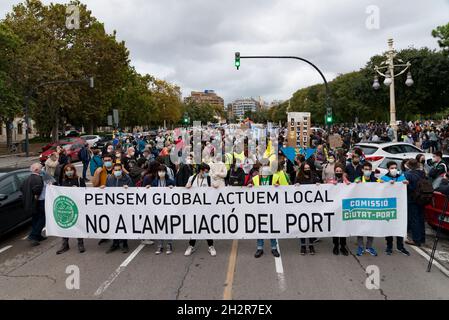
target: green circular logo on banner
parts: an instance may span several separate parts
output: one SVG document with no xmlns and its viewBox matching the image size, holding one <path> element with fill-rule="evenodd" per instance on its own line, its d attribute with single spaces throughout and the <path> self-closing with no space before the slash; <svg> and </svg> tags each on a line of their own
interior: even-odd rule
<svg viewBox="0 0 449 320">
<path fill-rule="evenodd" d="M 73 227 L 77 223 L 78 217 L 78 208 L 73 200 L 65 196 L 60 196 L 55 199 L 53 207 L 53 211 L 55 220 L 59 227 L 66 229 Z"/>
</svg>

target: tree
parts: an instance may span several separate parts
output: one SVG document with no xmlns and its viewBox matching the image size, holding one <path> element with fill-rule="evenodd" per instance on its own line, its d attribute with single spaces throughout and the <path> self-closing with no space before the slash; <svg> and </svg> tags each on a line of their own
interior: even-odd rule
<svg viewBox="0 0 449 320">
<path fill-rule="evenodd" d="M 432 36 L 439 39 L 438 42 L 439 45 L 442 49 L 445 55 L 449 55 L 449 23 L 447 24 L 442 26 L 438 26 L 437 28 L 432 31 Z"/>
<path fill-rule="evenodd" d="M 7 26 L 0 22 L 0 127 L 5 123 L 6 125 L 7 139 L 7 145 L 12 144 L 12 133 L 10 127 L 14 118 L 20 111 L 20 104 L 19 93 L 17 89 L 18 84 L 14 82 L 13 73 L 14 75 L 13 61 L 18 47 L 20 43 L 19 39 Z"/>
</svg>

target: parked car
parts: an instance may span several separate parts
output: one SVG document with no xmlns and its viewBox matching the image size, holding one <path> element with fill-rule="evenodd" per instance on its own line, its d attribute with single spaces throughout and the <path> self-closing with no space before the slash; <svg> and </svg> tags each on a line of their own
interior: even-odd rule
<svg viewBox="0 0 449 320">
<path fill-rule="evenodd" d="M 81 133 L 79 131 L 75 130 L 69 130 L 65 132 L 65 137 L 80 137 Z"/>
<path fill-rule="evenodd" d="M 83 146 L 85 142 L 82 140 L 78 141 L 77 141 L 69 143 L 59 143 L 42 153 L 39 158 L 41 163 L 44 164 L 48 158 L 49 157 L 50 157 L 52 153 L 56 151 L 57 147 L 60 146 L 65 149 L 66 149 L 68 158 L 69 158 L 69 162 L 73 163 L 79 161 L 79 152 Z"/>
<path fill-rule="evenodd" d="M 0 173 L 0 236 L 5 234 L 30 221 L 31 219 L 31 215 L 26 214 L 24 208 L 23 209 L 22 195 L 20 188 L 23 183 L 31 173 L 28 169 L 15 170 L 16 171 Z"/>
<path fill-rule="evenodd" d="M 427 162 L 432 161 L 433 155 L 425 152 L 417 147 L 411 144 L 399 142 L 392 142 L 388 143 L 360 143 L 355 145 L 354 148 L 360 148 L 363 152 L 366 161 L 371 162 L 373 166 L 373 170 L 376 170 L 383 161 L 387 158 L 404 159 L 415 158 L 419 154 L 424 154 Z M 347 154 L 349 160 L 352 155 L 352 151 Z"/>
<path fill-rule="evenodd" d="M 53 147 L 63 144 L 69 144 L 75 142 L 83 143 L 83 139 L 82 141 L 79 137 L 68 137 L 70 138 L 66 138 L 59 140 L 61 141 L 56 142 L 52 143 L 54 142 L 48 144 L 42 148 L 42 152 L 44 152 Z"/>
<path fill-rule="evenodd" d="M 439 218 L 443 212 L 445 204 L 447 197 L 443 194 L 435 191 L 433 198 L 433 202 L 425 207 L 425 218 L 428 224 L 433 228 L 437 228 L 439 224 Z M 446 214 L 443 220 L 442 229 L 449 232 L 449 214 L 446 210 Z M 445 208 L 448 210 L 449 208 Z"/>
<path fill-rule="evenodd" d="M 101 139 L 94 143 L 93 142 L 92 148 L 97 149 L 103 150 L 103 149 L 107 143 L 112 143 L 113 139 L 113 135 L 111 133 L 110 135 L 106 135 L 102 137 L 101 138 Z"/>
<path fill-rule="evenodd" d="M 80 137 L 82 139 L 86 142 L 92 147 L 94 143 L 95 143 L 101 140 L 101 137 L 97 135 L 85 135 Z"/>
</svg>

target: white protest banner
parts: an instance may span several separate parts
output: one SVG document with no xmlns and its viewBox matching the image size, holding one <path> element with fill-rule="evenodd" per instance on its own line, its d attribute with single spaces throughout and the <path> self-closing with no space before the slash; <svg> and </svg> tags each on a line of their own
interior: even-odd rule
<svg viewBox="0 0 449 320">
<path fill-rule="evenodd" d="M 310 185 L 277 187 L 267 186 L 250 188 L 228 187 L 219 189 L 209 188 L 150 188 L 107 188 L 103 190 L 94 188 L 68 188 L 49 186 L 46 191 L 46 213 L 47 235 L 72 238 L 128 239 L 266 239 L 275 238 L 279 239 L 292 238 L 364 236 L 384 237 L 389 236 L 406 236 L 407 218 L 407 193 L 405 184 L 367 183 L 366 184 Z"/>
</svg>

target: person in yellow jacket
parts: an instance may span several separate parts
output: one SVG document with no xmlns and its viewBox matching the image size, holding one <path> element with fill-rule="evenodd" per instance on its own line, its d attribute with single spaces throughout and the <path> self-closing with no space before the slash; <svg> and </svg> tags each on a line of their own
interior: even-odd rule
<svg viewBox="0 0 449 320">
<path fill-rule="evenodd" d="M 252 178 L 252 182 L 247 186 L 250 187 L 268 186 L 273 185 L 275 175 L 271 175 L 271 170 L 269 166 L 263 166 L 259 172 L 261 173 Z M 264 253 L 263 249 L 264 247 L 264 240 L 260 238 L 257 242 L 257 250 L 255 254 L 256 259 L 260 258 Z M 280 254 L 277 248 L 277 239 L 271 239 L 271 243 L 272 253 L 276 258 L 280 257 Z"/>
</svg>

